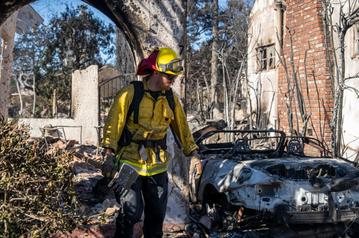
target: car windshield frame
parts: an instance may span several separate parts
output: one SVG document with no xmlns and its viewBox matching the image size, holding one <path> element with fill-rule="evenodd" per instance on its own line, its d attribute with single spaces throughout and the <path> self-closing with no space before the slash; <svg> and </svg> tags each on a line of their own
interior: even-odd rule
<svg viewBox="0 0 359 238">
<path fill-rule="evenodd" d="M 219 144 L 217 145 L 224 145 L 232 143 L 232 148 L 218 148 L 218 150 L 225 149 L 229 150 L 234 148 L 236 141 L 241 140 L 246 141 L 243 139 L 237 138 L 235 141 L 226 143 L 220 143 L 204 144 L 203 142 L 207 139 L 214 136 L 219 133 L 246 134 L 268 134 L 268 136 L 262 136 L 258 138 L 264 139 L 268 138 L 269 139 L 278 139 L 277 145 L 275 149 L 259 150 L 243 150 L 239 152 L 245 155 L 246 154 L 263 154 L 271 156 L 269 157 L 276 156 L 280 156 L 283 154 L 285 145 L 286 137 L 285 133 L 283 131 L 275 130 L 212 130 L 205 133 L 196 139 L 196 143 L 200 148 L 205 148 L 209 145 Z M 270 134 L 278 134 L 274 136 L 270 136 Z M 208 149 L 211 151 L 215 151 L 215 149 Z M 252 140 L 254 139 L 249 139 Z"/>
</svg>

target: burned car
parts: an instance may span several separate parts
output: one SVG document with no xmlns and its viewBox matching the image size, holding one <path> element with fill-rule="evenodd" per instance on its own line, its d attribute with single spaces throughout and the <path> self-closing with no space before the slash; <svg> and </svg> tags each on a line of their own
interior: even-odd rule
<svg viewBox="0 0 359 238">
<path fill-rule="evenodd" d="M 354 237 L 358 237 L 356 221 L 359 213 L 359 170 L 352 162 L 339 158 L 333 158 L 321 143 L 314 139 L 303 137 L 288 137 L 281 131 L 272 130 L 268 131 L 218 130 L 214 128 L 203 133 L 198 133 L 194 136 L 199 147 L 203 166 L 203 174 L 193 187 L 196 204 L 200 204 L 202 214 L 197 219 L 207 231 L 215 229 L 261 230 L 264 237 L 330 237 L 344 235 Z"/>
</svg>

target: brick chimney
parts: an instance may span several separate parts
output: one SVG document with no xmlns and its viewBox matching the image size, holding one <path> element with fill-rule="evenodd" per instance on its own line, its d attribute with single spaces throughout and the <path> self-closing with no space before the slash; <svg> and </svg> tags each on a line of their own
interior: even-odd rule
<svg viewBox="0 0 359 238">
<path fill-rule="evenodd" d="M 320 0 L 285 0 L 286 9 L 284 15 L 283 53 L 286 65 L 285 68 L 282 63 L 279 70 L 278 89 L 278 123 L 279 129 L 282 129 L 289 133 L 288 106 L 291 100 L 293 130 L 302 134 L 305 133 L 307 136 L 314 137 L 327 144 L 330 149 L 331 145 L 331 131 L 329 126 L 332 115 L 333 103 L 333 98 L 332 83 L 330 77 L 329 68 L 326 57 L 325 39 L 322 14 L 322 8 Z M 304 121 L 301 112 L 304 112 L 309 118 L 305 132 L 303 130 Z M 299 90 L 302 95 L 302 100 L 297 97 Z M 291 52 L 293 49 L 293 63 L 291 63 Z M 288 81 L 291 88 L 290 93 L 288 90 Z M 293 65 L 296 73 L 294 78 L 293 69 Z M 292 96 L 292 100 L 288 99 Z"/>
</svg>

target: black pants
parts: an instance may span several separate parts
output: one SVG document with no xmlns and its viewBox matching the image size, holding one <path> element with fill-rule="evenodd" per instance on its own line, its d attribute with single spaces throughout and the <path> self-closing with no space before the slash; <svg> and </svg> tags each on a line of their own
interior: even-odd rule
<svg viewBox="0 0 359 238">
<path fill-rule="evenodd" d="M 132 238 L 133 232 L 133 225 L 140 221 L 143 210 L 144 210 L 144 229 L 143 227 L 144 238 L 161 238 L 163 234 L 162 227 L 166 212 L 168 188 L 168 176 L 166 172 L 149 177 L 143 176 L 139 176 L 128 192 L 124 194 L 115 194 L 117 202 L 121 205 L 121 210 L 116 221 L 116 227 L 115 238 Z"/>
</svg>

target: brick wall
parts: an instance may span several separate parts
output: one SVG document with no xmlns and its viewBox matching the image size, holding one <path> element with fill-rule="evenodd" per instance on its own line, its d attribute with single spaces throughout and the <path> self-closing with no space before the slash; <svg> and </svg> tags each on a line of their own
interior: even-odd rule
<svg viewBox="0 0 359 238">
<path fill-rule="evenodd" d="M 333 101 L 332 88 L 332 84 L 330 80 L 328 66 L 326 60 L 325 41 L 323 25 L 321 13 L 321 4 L 319 0 L 286 0 L 285 23 L 285 30 L 283 42 L 283 53 L 287 66 L 287 70 L 289 77 L 287 77 L 285 67 L 281 65 L 279 71 L 279 76 L 278 87 L 279 91 L 278 102 L 278 122 L 279 128 L 289 132 L 288 111 L 287 107 L 289 94 L 287 86 L 288 79 L 292 86 L 291 93 L 293 97 L 292 105 L 293 119 L 293 129 L 302 133 L 303 120 L 300 115 L 293 76 L 290 60 L 291 50 L 290 36 L 292 34 L 295 70 L 303 97 L 303 104 L 307 113 L 311 115 L 308 125 L 307 135 L 314 137 L 324 142 L 330 147 L 331 133 L 329 125 L 332 115 Z"/>
</svg>

